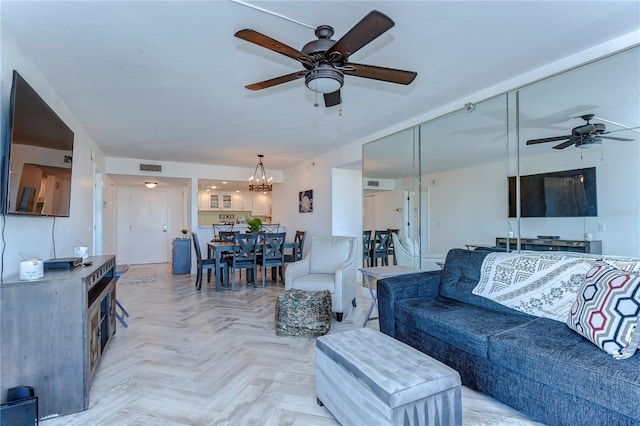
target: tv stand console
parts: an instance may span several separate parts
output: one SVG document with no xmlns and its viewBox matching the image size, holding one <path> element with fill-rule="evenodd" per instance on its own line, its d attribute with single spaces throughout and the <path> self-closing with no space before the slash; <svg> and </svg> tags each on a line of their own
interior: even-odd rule
<svg viewBox="0 0 640 426">
<path fill-rule="evenodd" d="M 521 250 L 544 251 L 563 251 L 596 254 L 602 254 L 602 242 L 598 240 L 587 241 L 585 240 L 571 240 L 549 239 L 527 238 L 520 238 Z M 507 249 L 507 239 L 509 243 L 508 246 L 509 251 L 517 249 L 517 238 L 506 238 L 498 237 L 496 240 L 496 247 L 502 249 Z"/>
<path fill-rule="evenodd" d="M 8 278 L 0 287 L 1 356 L 2 402 L 6 402 L 6 389 L 18 386 L 32 386 L 39 399 L 39 419 L 82 411 L 88 408 L 89 400 L 88 391 L 106 347 L 116 330 L 116 293 L 115 256 L 97 256 L 89 258 L 94 264 L 67 270 L 47 270 L 43 279 L 35 281 L 19 281 L 17 276 Z"/>
</svg>

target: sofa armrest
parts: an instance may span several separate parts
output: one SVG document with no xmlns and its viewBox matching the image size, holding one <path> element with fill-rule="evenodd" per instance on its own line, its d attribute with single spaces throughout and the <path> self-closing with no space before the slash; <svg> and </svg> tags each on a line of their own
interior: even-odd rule
<svg viewBox="0 0 640 426">
<path fill-rule="evenodd" d="M 380 331 L 395 338 L 395 302 L 399 300 L 417 298 L 435 298 L 439 293 L 439 288 L 442 271 L 430 271 L 413 274 L 403 275 L 384 279 L 377 281 L 377 291 Z"/>
</svg>

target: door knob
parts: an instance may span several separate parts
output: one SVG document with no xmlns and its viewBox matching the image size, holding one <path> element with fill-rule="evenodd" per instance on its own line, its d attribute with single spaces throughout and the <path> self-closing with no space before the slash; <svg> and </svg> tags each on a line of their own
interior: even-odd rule
<svg viewBox="0 0 640 426">
<path fill-rule="evenodd" d="M 163 228 L 163 232 L 167 232 L 167 227 L 166 224 Z"/>
</svg>

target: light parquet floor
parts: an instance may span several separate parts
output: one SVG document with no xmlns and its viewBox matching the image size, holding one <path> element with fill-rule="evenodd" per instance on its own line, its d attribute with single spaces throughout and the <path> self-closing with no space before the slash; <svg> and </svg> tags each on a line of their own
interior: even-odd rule
<svg viewBox="0 0 640 426">
<path fill-rule="evenodd" d="M 195 275 L 172 275 L 169 264 L 133 265 L 118 284 L 118 299 L 129 312 L 127 329 L 118 324 L 117 333 L 107 348 L 90 391 L 90 407 L 87 411 L 42 421 L 42 426 L 71 425 L 332 425 L 338 424 L 328 411 L 316 403 L 315 388 L 315 338 L 280 337 L 275 335 L 274 309 L 276 296 L 285 289 L 282 285 L 267 280 L 267 286 L 255 288 L 236 282 L 236 291 L 216 292 L 214 287 L 203 285 L 201 292 L 194 289 Z M 515 411 L 482 395 L 465 388 L 463 392 L 464 425 L 503 425 L 534 424 Z M 357 308 L 340 323 L 333 319 L 330 334 L 360 328 L 371 300 L 359 296 Z M 369 321 L 368 326 L 378 329 L 378 321 Z"/>
</svg>

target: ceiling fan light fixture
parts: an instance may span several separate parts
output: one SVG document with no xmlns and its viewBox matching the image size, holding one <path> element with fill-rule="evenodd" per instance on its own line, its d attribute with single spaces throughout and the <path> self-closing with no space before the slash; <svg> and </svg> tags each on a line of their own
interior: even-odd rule
<svg viewBox="0 0 640 426">
<path fill-rule="evenodd" d="M 588 138 L 582 141 L 580 141 L 575 145 L 579 148 L 584 149 L 592 149 L 596 148 L 602 144 L 602 138 L 596 137 L 591 137 L 593 138 Z"/>
<path fill-rule="evenodd" d="M 324 64 L 307 73 L 305 80 L 305 85 L 312 91 L 323 94 L 334 93 L 342 88 L 344 81 L 344 77 L 342 73 L 331 66 Z"/>
</svg>

